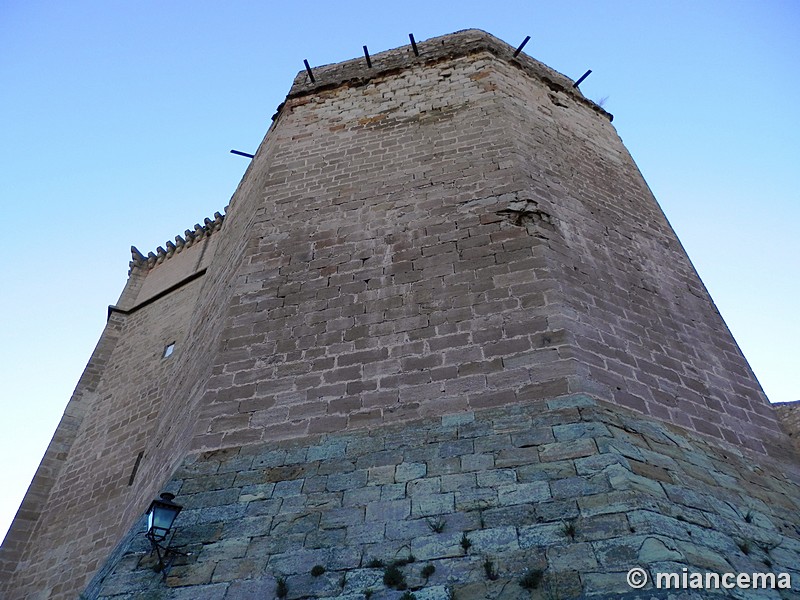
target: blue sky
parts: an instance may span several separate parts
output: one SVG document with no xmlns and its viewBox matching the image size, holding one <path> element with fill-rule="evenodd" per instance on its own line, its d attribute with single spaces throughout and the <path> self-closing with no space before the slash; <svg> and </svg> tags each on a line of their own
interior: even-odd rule
<svg viewBox="0 0 800 600">
<path fill-rule="evenodd" d="M 473 2 L 451 3 L 419 2 L 235 2 L 47 2 L 7 0 L 0 5 L 0 203 L 2 209 L 0 313 L 2 317 L 0 455 L 0 536 L 4 535 L 104 325 L 107 305 L 115 303 L 125 283 L 131 243 L 146 253 L 225 207 L 248 163 L 228 150 L 255 151 L 305 57 L 313 66 L 358 57 L 365 43 L 372 53 L 406 44 L 410 32 L 419 40 L 466 28 L 479 27 L 515 46 L 527 35 L 533 36 L 525 52 L 574 79 L 590 68 L 593 72 L 580 89 L 615 115 L 614 125 L 639 166 L 772 402 L 800 399 L 797 381 L 800 321 L 794 313 L 799 295 L 800 126 L 795 105 L 800 95 L 797 61 L 800 53 L 800 4 L 792 0 L 765 2 Z"/>
</svg>

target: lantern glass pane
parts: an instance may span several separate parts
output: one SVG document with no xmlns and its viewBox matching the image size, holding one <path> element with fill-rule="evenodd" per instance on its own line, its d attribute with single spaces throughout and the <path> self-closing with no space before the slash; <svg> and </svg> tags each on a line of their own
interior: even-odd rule
<svg viewBox="0 0 800 600">
<path fill-rule="evenodd" d="M 156 505 L 152 512 L 152 521 L 153 519 L 152 527 L 165 530 L 169 530 L 176 516 L 175 510 L 170 507 L 162 505 Z"/>
</svg>

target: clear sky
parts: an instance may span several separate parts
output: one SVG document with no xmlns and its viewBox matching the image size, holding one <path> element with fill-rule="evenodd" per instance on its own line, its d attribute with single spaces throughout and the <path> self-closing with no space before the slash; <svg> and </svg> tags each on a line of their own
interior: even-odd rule
<svg viewBox="0 0 800 600">
<path fill-rule="evenodd" d="M 125 283 L 132 243 L 146 254 L 227 205 L 248 163 L 228 150 L 255 151 L 305 57 L 315 66 L 360 56 L 363 43 L 374 53 L 407 44 L 409 32 L 420 40 L 467 28 L 481 28 L 515 46 L 530 34 L 525 52 L 574 79 L 590 68 L 593 72 L 580 89 L 615 115 L 614 124 L 651 187 L 772 402 L 800 399 L 798 356 L 800 321 L 794 312 L 800 297 L 800 202 L 800 123 L 795 105 L 800 97 L 800 4 L 794 0 L 746 2 L 617 1 L 393 2 L 113 2 L 6 0 L 0 4 L 0 202 L 3 224 L 0 236 L 0 312 L 2 325 L 0 402 L 0 537 L 5 533 L 105 323 L 107 305 L 115 303 Z"/>
</svg>

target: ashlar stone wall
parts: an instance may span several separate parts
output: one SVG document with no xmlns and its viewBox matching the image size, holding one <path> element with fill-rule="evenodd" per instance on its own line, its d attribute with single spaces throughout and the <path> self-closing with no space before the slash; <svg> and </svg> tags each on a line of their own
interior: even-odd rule
<svg viewBox="0 0 800 600">
<path fill-rule="evenodd" d="M 484 33 L 470 30 L 424 42 L 417 58 L 408 46 L 377 55 L 370 70 L 362 59 L 315 69 L 314 85 L 300 74 L 231 205 L 225 225 L 245 237 L 234 244 L 242 252 L 224 280 L 228 308 L 216 340 L 211 373 L 200 399 L 192 449 L 205 449 L 379 425 L 581 391 L 735 444 L 784 458 L 789 444 L 759 386 L 606 113 L 573 89 L 569 80 Z"/>
</svg>

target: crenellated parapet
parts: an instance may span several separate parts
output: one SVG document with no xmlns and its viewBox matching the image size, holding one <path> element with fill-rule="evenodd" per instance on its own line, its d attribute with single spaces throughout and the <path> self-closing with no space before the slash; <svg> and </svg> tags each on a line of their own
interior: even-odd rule
<svg viewBox="0 0 800 600">
<path fill-rule="evenodd" d="M 135 247 L 131 245 L 131 257 L 129 274 L 134 268 L 145 269 L 150 269 L 166 260 L 210 236 L 221 229 L 225 216 L 222 212 L 214 212 L 213 219 L 205 218 L 202 225 L 198 223 L 194 225 L 193 230 L 186 229 L 183 236 L 177 235 L 174 242 L 168 240 L 164 246 L 158 246 L 155 252 L 149 252 L 146 256 Z M 227 211 L 227 207 L 223 210 Z"/>
</svg>

